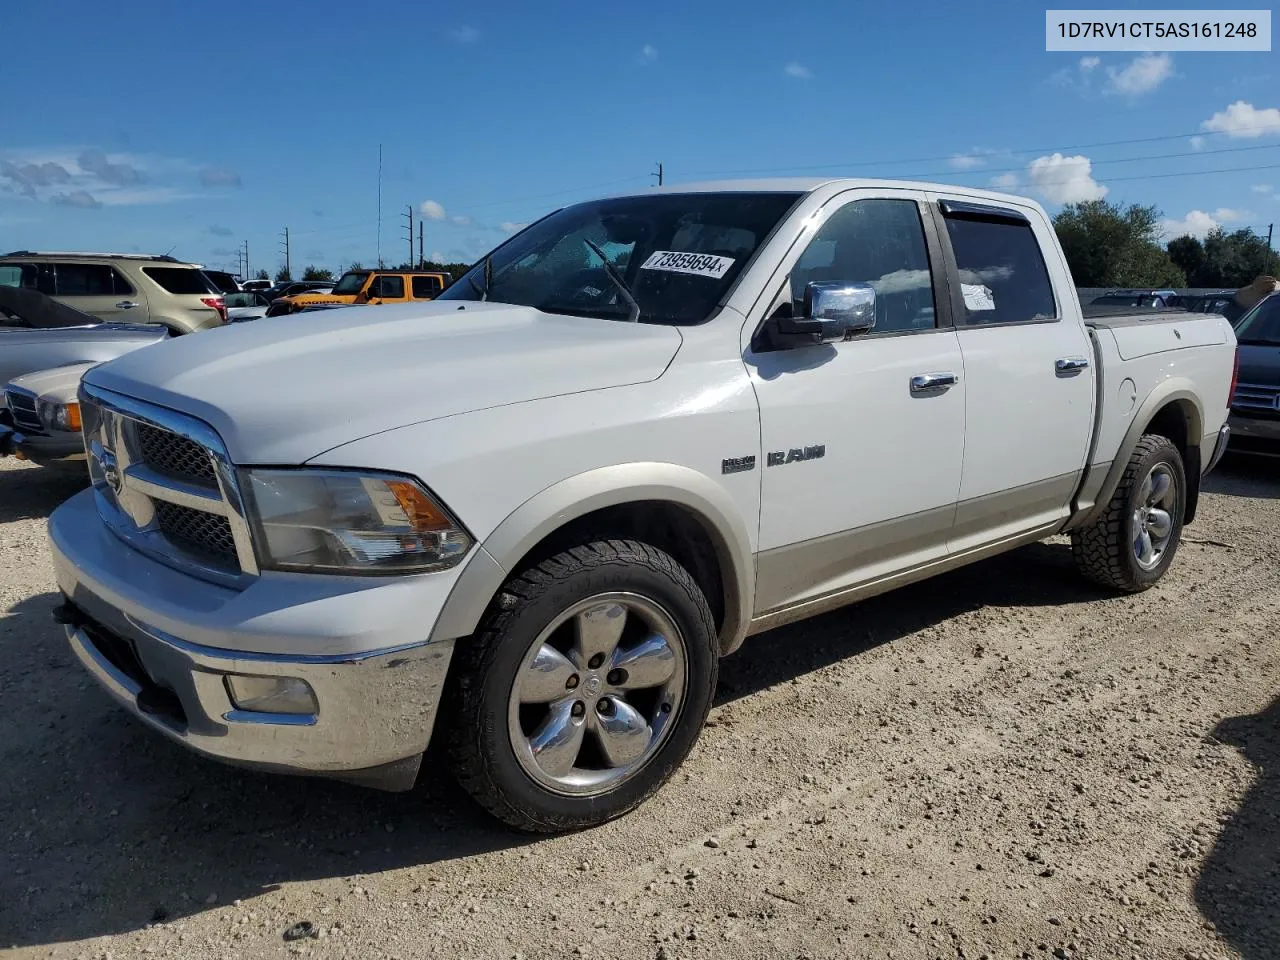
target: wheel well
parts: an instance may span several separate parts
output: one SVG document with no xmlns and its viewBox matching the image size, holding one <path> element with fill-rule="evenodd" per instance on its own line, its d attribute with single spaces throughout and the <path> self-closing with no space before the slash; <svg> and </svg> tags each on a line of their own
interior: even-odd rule
<svg viewBox="0 0 1280 960">
<path fill-rule="evenodd" d="M 1194 520 L 1198 503 L 1201 475 L 1200 452 L 1199 442 L 1191 443 L 1190 428 L 1195 419 L 1195 411 L 1184 401 L 1174 401 L 1167 404 L 1158 411 L 1145 428 L 1143 433 L 1160 435 L 1170 440 L 1178 450 L 1183 462 L 1188 486 L 1184 514 L 1184 523 L 1190 523 Z"/>
<path fill-rule="evenodd" d="M 666 552 L 689 572 L 706 597 L 718 631 L 723 627 L 726 606 L 725 585 L 715 541 L 705 524 L 690 510 L 672 502 L 647 500 L 614 505 L 578 517 L 554 531 L 530 549 L 512 572 L 521 572 L 571 547 L 598 540 L 613 539 L 629 539 L 642 542 Z"/>
</svg>

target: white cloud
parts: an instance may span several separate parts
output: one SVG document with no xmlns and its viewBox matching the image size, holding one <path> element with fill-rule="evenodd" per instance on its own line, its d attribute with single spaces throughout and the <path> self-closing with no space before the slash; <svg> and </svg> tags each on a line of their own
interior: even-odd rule
<svg viewBox="0 0 1280 960">
<path fill-rule="evenodd" d="M 445 263 L 445 255 L 439 251 L 432 251 L 430 254 L 428 259 L 436 263 Z"/>
<path fill-rule="evenodd" d="M 1202 136 L 1192 136 L 1189 142 L 1192 149 L 1196 151 L 1203 150 L 1207 143 L 1207 139 Z"/>
<path fill-rule="evenodd" d="M 1012 190 L 1017 188 L 1020 184 L 1020 179 L 1016 173 L 1005 173 L 991 179 L 990 184 L 994 188 L 1002 190 Z"/>
<path fill-rule="evenodd" d="M 1266 195 L 1273 193 L 1274 187 L 1270 184 L 1256 184 L 1251 186 L 1251 190 L 1255 193 Z"/>
<path fill-rule="evenodd" d="M 451 222 L 457 225 L 463 226 L 471 224 L 471 219 L 469 216 L 461 215 L 455 215 L 450 218 Z"/>
<path fill-rule="evenodd" d="M 1091 176 L 1091 161 L 1083 155 L 1069 156 L 1056 153 L 1030 161 L 1027 168 L 1027 175 L 1030 185 L 1052 203 L 1067 204 L 1101 199 L 1109 192 L 1107 187 L 1096 182 Z"/>
<path fill-rule="evenodd" d="M 84 190 L 78 190 L 65 193 L 54 194 L 49 199 L 52 204 L 81 208 L 97 208 L 102 206 L 102 202 Z"/>
<path fill-rule="evenodd" d="M 638 60 L 642 65 L 654 62 L 658 57 L 659 53 L 657 49 L 649 44 L 644 44 L 640 50 L 638 56 Z"/>
<path fill-rule="evenodd" d="M 1095 56 L 1087 56 L 1079 58 L 1078 67 L 1081 73 L 1089 73 L 1100 65 L 1101 61 L 1099 57 Z"/>
<path fill-rule="evenodd" d="M 448 35 L 456 42 L 466 44 L 478 42 L 481 35 L 479 30 L 471 26 L 464 25 L 450 30 Z"/>
<path fill-rule="evenodd" d="M 1138 56 L 1122 69 L 1107 68 L 1108 80 L 1108 89 L 1112 92 L 1129 96 L 1139 96 L 1153 92 L 1173 75 L 1173 59 L 1169 53 L 1145 53 Z"/>
<path fill-rule="evenodd" d="M 949 161 L 951 167 L 958 170 L 969 170 L 979 166 L 984 162 L 983 157 L 975 153 L 954 154 Z"/>
<path fill-rule="evenodd" d="M 506 221 L 500 224 L 500 229 L 505 232 L 513 233 L 523 229 L 528 225 L 527 223 Z"/>
<path fill-rule="evenodd" d="M 1251 104 L 1239 99 L 1224 110 L 1217 112 L 1201 125 L 1203 130 L 1221 133 L 1234 138 L 1254 138 L 1269 134 L 1280 134 L 1280 108 L 1256 108 Z"/>
<path fill-rule="evenodd" d="M 1163 236 L 1167 240 L 1187 235 L 1202 239 L 1212 230 L 1220 228 L 1225 224 L 1251 218 L 1253 213 L 1229 208 L 1219 208 L 1211 212 L 1192 210 L 1182 219 L 1163 219 L 1160 225 Z"/>
<path fill-rule="evenodd" d="M 799 79 L 812 79 L 814 75 L 812 71 L 807 67 L 797 62 L 790 62 L 783 69 L 784 73 L 791 77 Z"/>
<path fill-rule="evenodd" d="M 428 219 L 437 221 L 446 219 L 446 212 L 442 205 L 436 201 L 432 200 L 426 200 L 421 203 L 420 208 L 420 213 Z"/>
</svg>

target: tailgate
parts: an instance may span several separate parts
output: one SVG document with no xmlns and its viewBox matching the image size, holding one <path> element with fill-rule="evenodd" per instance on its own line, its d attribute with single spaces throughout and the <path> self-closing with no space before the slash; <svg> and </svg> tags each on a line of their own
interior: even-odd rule
<svg viewBox="0 0 1280 960">
<path fill-rule="evenodd" d="M 1206 317 L 1172 322 L 1166 320 L 1111 327 L 1120 356 L 1125 360 L 1131 360 L 1163 352 L 1226 343 L 1226 332 L 1222 323 Z"/>
</svg>

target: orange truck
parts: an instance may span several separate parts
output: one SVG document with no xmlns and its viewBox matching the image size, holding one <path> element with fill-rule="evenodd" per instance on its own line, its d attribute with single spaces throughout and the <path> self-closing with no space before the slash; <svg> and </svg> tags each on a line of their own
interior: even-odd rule
<svg viewBox="0 0 1280 960">
<path fill-rule="evenodd" d="M 266 313 L 267 317 L 294 313 L 308 306 L 350 304 L 355 305 L 425 301 L 433 299 L 451 282 L 448 273 L 431 271 L 360 269 L 345 272 L 331 291 L 310 293 L 281 298 L 273 301 Z"/>
</svg>

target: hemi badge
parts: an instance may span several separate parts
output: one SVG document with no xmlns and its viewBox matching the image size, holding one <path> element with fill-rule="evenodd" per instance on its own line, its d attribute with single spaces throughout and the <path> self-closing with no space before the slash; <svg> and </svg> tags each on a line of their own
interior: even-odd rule
<svg viewBox="0 0 1280 960">
<path fill-rule="evenodd" d="M 722 460 L 722 474 L 728 474 L 737 473 L 750 471 L 754 469 L 756 464 L 756 457 L 754 455 L 743 457 L 726 459 Z"/>
</svg>

